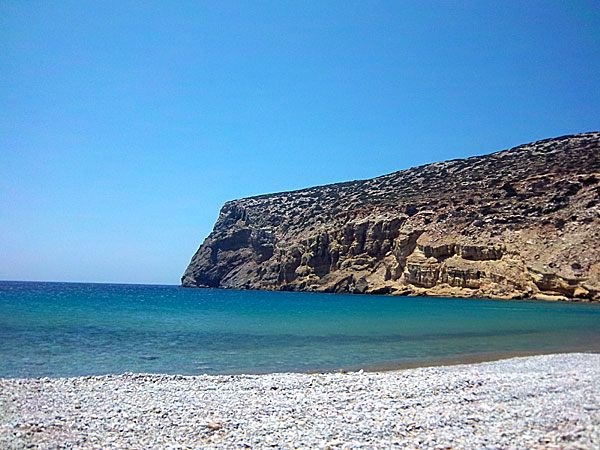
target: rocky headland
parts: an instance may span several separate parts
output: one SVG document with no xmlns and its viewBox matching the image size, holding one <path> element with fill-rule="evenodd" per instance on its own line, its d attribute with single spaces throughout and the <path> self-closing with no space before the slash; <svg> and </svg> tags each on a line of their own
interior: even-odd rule
<svg viewBox="0 0 600 450">
<path fill-rule="evenodd" d="M 487 155 L 430 164 L 367 180 L 354 181 L 229 201 L 223 206 L 213 230 L 194 255 L 182 278 L 182 286 L 348 293 L 359 293 L 494 298 L 600 301 L 600 131 L 543 140 Z"/>
</svg>

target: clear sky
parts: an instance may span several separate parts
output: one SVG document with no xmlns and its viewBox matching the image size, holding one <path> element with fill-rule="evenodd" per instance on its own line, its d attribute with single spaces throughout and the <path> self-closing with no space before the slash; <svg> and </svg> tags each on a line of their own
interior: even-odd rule
<svg viewBox="0 0 600 450">
<path fill-rule="evenodd" d="M 543 138 L 600 129 L 600 3 L 596 1 L 272 1 L 16 1 L 0 0 L 0 279 L 150 283 L 176 284 L 197 247 L 210 231 L 222 204 L 229 199 L 376 176 L 424 163 L 488 153 Z"/>
</svg>

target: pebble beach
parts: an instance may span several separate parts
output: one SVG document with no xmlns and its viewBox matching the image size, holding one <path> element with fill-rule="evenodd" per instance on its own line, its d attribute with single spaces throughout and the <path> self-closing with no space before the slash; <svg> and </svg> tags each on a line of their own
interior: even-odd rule
<svg viewBox="0 0 600 450">
<path fill-rule="evenodd" d="M 600 354 L 574 353 L 513 358 L 492 362 L 379 372 L 317 373 L 279 373 L 263 375 L 195 376 L 132 374 L 63 378 L 0 379 L 0 449 L 94 449 L 285 448 L 360 449 L 377 448 L 516 448 L 576 448 L 585 449 L 600 448 Z"/>
</svg>

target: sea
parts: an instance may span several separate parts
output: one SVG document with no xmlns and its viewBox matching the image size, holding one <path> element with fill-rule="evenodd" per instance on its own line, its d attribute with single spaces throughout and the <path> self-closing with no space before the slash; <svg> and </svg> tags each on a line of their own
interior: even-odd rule
<svg viewBox="0 0 600 450">
<path fill-rule="evenodd" d="M 0 282 L 0 377 L 57 377 L 117 374 L 132 372 L 193 375 L 286 372 L 311 372 L 357 370 L 376 370 L 489 360 L 518 355 L 582 351 L 600 352 L 600 304 L 327 294 L 182 288 L 177 286 L 30 282 Z"/>
</svg>

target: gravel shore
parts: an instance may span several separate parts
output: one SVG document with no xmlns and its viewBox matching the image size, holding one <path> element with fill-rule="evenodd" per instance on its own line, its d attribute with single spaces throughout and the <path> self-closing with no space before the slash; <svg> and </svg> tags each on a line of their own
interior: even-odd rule
<svg viewBox="0 0 600 450">
<path fill-rule="evenodd" d="M 578 353 L 515 358 L 487 363 L 423 368 L 398 371 L 309 374 L 290 373 L 249 376 L 193 376 L 130 374 L 72 378 L 0 379 L 0 448 L 136 448 L 331 448 L 600 448 L 600 354 Z"/>
</svg>

